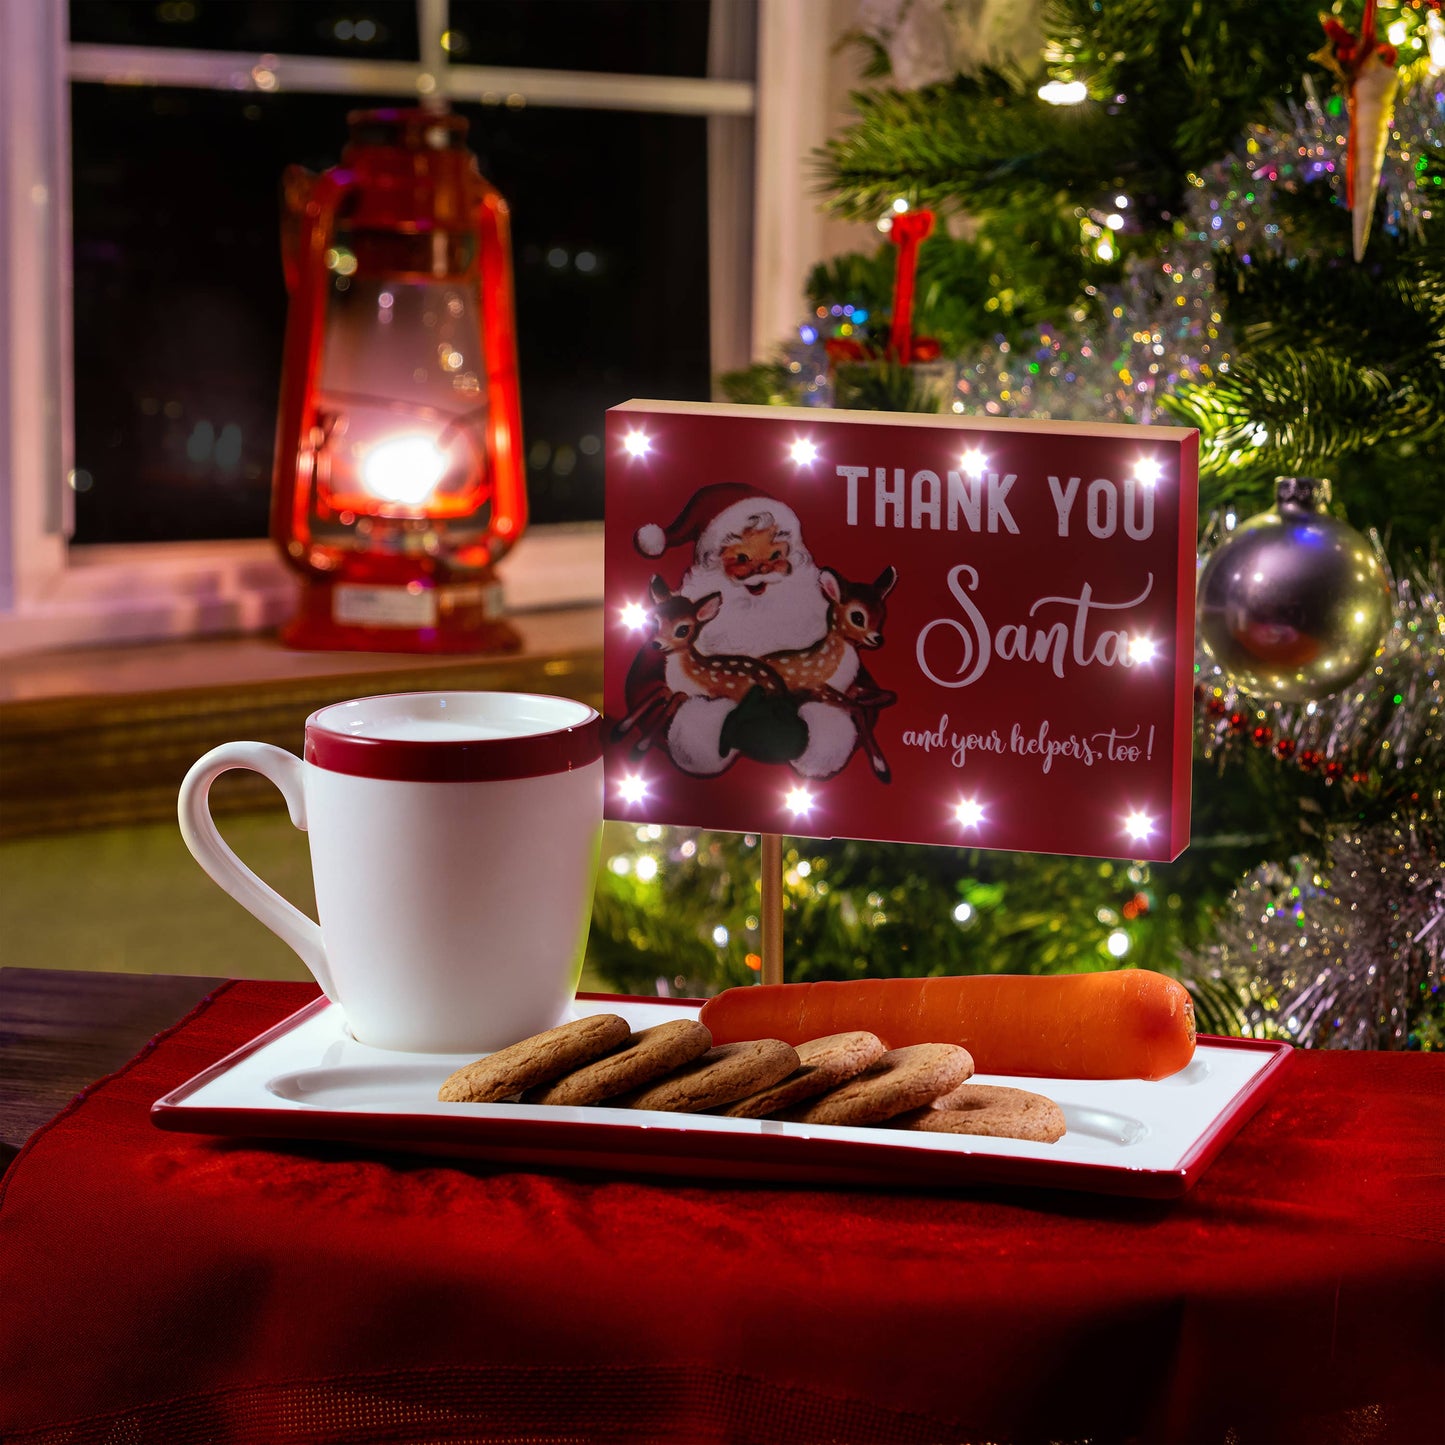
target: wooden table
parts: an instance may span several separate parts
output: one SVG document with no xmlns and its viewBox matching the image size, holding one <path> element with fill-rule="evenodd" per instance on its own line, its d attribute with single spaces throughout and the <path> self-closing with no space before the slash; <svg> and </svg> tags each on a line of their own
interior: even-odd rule
<svg viewBox="0 0 1445 1445">
<path fill-rule="evenodd" d="M 218 984 L 216 979 L 0 967 L 0 1172 L 5 1169 L 31 1134 L 61 1110 L 78 1091 L 127 1062 L 152 1036 L 175 1022 Z"/>
</svg>

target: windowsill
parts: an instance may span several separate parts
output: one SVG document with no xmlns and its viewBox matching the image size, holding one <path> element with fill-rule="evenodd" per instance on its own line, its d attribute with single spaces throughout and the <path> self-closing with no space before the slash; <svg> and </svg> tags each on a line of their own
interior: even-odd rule
<svg viewBox="0 0 1445 1445">
<path fill-rule="evenodd" d="M 299 753 L 305 718 L 318 707 L 358 695 L 413 690 L 462 689 L 538 692 L 569 696 L 602 707 L 602 608 L 590 601 L 512 616 L 524 644 L 518 652 L 477 655 L 423 655 L 365 652 L 301 652 L 286 648 L 271 636 L 237 636 L 33 652 L 7 660 L 0 682 L 0 838 L 173 819 L 179 785 L 191 762 L 221 742 L 238 739 L 266 741 Z M 279 794 L 257 774 L 233 773 L 220 780 L 212 796 L 216 812 L 238 812 L 280 806 Z"/>
<path fill-rule="evenodd" d="M 268 540 L 209 543 L 176 543 L 73 547 L 48 575 L 29 578 L 13 611 L 0 611 L 0 658 L 6 658 L 6 673 L 29 670 L 32 656 L 62 649 L 107 650 L 117 645 L 265 633 L 279 627 L 295 610 L 299 582 Z M 498 568 L 509 612 L 515 615 L 568 606 L 596 605 L 602 598 L 602 523 L 585 523 L 531 528 Z M 0 702 L 13 694 L 0 690 Z"/>
<path fill-rule="evenodd" d="M 511 618 L 524 640 L 519 652 L 475 655 L 440 655 L 342 651 L 301 651 L 282 646 L 273 633 L 141 643 L 123 646 L 67 648 L 29 653 L 10 659 L 0 677 L 0 714 L 13 719 L 16 705 L 60 705 L 84 700 L 91 706 L 165 694 L 209 694 L 236 689 L 321 686 L 343 679 L 397 679 L 402 686 L 411 677 L 526 669 L 580 651 L 601 651 L 601 607 L 588 605 L 561 607 Z"/>
</svg>

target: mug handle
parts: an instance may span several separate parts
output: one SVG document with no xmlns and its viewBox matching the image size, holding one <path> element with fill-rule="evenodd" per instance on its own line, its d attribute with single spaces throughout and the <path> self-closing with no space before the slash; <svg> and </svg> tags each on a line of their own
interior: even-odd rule
<svg viewBox="0 0 1445 1445">
<path fill-rule="evenodd" d="M 181 786 L 178 804 L 179 824 L 185 843 L 206 874 L 294 950 L 319 983 L 325 995 L 335 1003 L 336 999 L 319 925 L 287 901 L 246 866 L 220 836 L 209 809 L 209 791 L 216 778 L 230 769 L 247 769 L 260 773 L 274 784 L 284 796 L 292 824 L 304 832 L 307 828 L 302 761 L 290 752 L 266 743 L 235 741 L 210 750 L 191 767 Z"/>
</svg>

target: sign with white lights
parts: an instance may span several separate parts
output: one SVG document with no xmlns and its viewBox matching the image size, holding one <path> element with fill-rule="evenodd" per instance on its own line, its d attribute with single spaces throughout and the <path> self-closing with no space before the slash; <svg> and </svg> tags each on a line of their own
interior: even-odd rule
<svg viewBox="0 0 1445 1445">
<path fill-rule="evenodd" d="M 633 401 L 609 411 L 606 512 L 607 816 L 718 829 L 1166 860 L 1188 843 L 1198 433 L 1172 428 Z"/>
</svg>

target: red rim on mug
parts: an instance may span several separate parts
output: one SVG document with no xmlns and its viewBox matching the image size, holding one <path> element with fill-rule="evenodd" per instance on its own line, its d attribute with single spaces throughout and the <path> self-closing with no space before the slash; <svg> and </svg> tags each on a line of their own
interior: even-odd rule
<svg viewBox="0 0 1445 1445">
<path fill-rule="evenodd" d="M 601 759 L 601 715 L 596 709 L 571 699 L 547 695 L 479 692 L 424 692 L 381 695 L 328 705 L 309 716 L 305 728 L 304 760 L 324 770 L 377 780 L 456 782 L 519 779 L 577 770 Z"/>
</svg>

